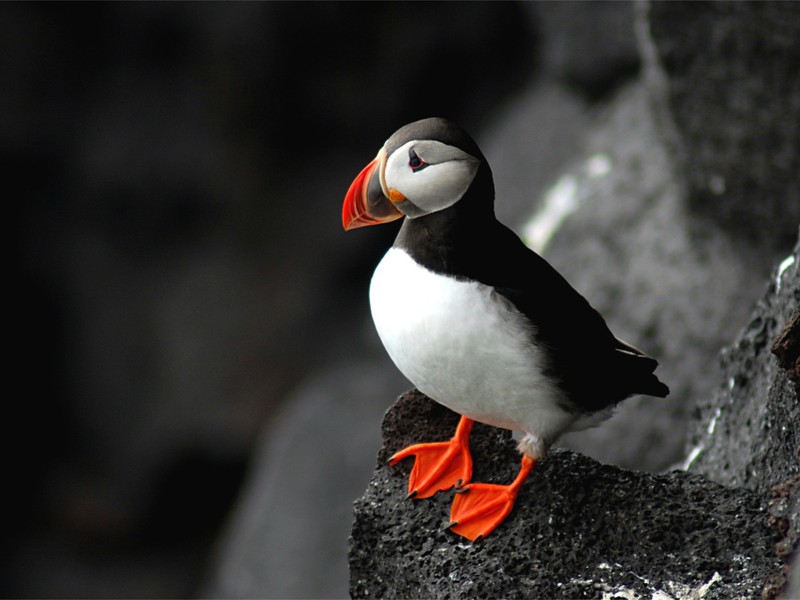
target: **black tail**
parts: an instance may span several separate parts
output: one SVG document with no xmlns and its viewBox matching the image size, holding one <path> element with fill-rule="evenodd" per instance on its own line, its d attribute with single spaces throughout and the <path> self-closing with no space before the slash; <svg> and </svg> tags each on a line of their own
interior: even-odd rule
<svg viewBox="0 0 800 600">
<path fill-rule="evenodd" d="M 653 373 L 658 365 L 657 361 L 640 350 L 624 342 L 617 340 L 617 353 L 622 362 L 623 367 L 621 371 L 628 374 L 630 387 L 630 395 L 637 394 L 651 395 L 657 397 L 666 397 L 670 392 L 669 388 Z"/>
<path fill-rule="evenodd" d="M 641 380 L 636 387 L 636 393 L 665 398 L 670 392 L 669 387 L 659 380 L 656 375 L 651 373 L 648 377 Z"/>
</svg>

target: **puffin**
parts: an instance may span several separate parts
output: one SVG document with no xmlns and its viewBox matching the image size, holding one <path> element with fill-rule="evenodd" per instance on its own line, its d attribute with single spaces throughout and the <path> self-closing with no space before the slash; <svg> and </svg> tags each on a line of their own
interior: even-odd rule
<svg viewBox="0 0 800 600">
<path fill-rule="evenodd" d="M 593 427 L 609 417 L 617 403 L 635 394 L 666 397 L 670 389 L 654 375 L 658 361 L 613 335 L 601 314 L 544 259 L 524 244 L 516 234 L 496 219 L 494 212 L 494 186 L 491 168 L 475 141 L 457 124 L 445 118 L 428 118 L 405 125 L 389 137 L 374 159 L 355 177 L 346 194 L 342 209 L 343 228 L 349 230 L 404 219 L 395 241 L 375 269 L 369 288 L 370 307 L 376 331 L 395 366 L 419 391 L 462 416 L 450 441 L 413 444 L 390 457 L 390 466 L 410 457 L 415 458 L 408 485 L 409 498 L 422 499 L 455 487 L 449 526 L 454 533 L 473 541 L 487 537 L 511 512 L 519 491 L 536 464 L 563 433 Z M 522 458 L 518 476 L 508 485 L 473 482 L 469 435 L 475 421 L 517 432 Z"/>
</svg>

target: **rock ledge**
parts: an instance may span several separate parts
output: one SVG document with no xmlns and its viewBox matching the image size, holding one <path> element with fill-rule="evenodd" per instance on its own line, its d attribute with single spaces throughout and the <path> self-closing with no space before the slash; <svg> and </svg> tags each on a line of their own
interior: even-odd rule
<svg viewBox="0 0 800 600">
<path fill-rule="evenodd" d="M 759 596 L 768 577 L 782 567 L 775 554 L 776 532 L 769 525 L 764 504 L 758 494 L 742 488 L 730 488 L 679 470 L 660 476 L 621 470 L 565 450 L 555 450 L 539 464 L 521 492 L 513 514 L 488 538 L 472 545 L 445 529 L 453 492 L 441 493 L 429 500 L 413 501 L 405 499 L 410 460 L 394 468 L 386 465 L 386 458 L 399 448 L 414 442 L 448 439 L 459 417 L 415 390 L 405 393 L 387 413 L 383 423 L 384 446 L 379 453 L 376 472 L 364 496 L 355 502 L 355 521 L 350 542 L 351 593 L 354 598 L 461 597 L 568 597 L 573 598 L 616 597 L 685 597 L 722 598 Z M 515 475 L 519 458 L 509 432 L 475 424 L 471 444 L 475 465 L 474 481 L 507 482 Z"/>
</svg>

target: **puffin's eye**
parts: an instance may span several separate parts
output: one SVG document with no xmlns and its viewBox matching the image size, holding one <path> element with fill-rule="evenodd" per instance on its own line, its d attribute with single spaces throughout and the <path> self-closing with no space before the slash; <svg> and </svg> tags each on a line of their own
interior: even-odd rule
<svg viewBox="0 0 800 600">
<path fill-rule="evenodd" d="M 413 172 L 418 171 L 428 166 L 415 152 L 412 148 L 409 151 L 409 166 Z"/>
</svg>

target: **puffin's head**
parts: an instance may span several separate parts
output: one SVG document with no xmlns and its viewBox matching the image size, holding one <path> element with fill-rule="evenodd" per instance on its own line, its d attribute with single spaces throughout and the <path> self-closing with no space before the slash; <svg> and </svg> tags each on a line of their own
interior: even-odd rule
<svg viewBox="0 0 800 600">
<path fill-rule="evenodd" d="M 472 183 L 484 158 L 474 141 L 462 129 L 452 122 L 441 118 L 428 118 L 402 127 L 389 138 L 374 160 L 363 169 L 352 183 L 346 195 L 342 212 L 343 225 L 346 230 L 389 222 L 404 216 L 412 219 L 451 207 L 462 198 Z"/>
</svg>

